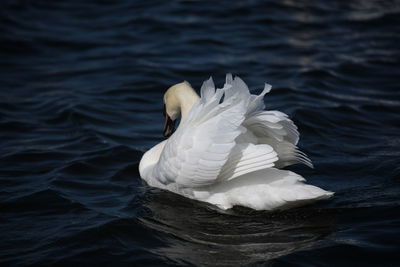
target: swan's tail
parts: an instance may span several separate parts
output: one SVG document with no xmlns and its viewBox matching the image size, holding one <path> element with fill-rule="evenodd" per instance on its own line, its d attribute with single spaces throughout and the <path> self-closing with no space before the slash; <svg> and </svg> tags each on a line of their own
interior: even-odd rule
<svg viewBox="0 0 400 267">
<path fill-rule="evenodd" d="M 289 171 L 270 168 L 246 174 L 246 175 L 220 184 L 214 187 L 211 194 L 205 201 L 218 206 L 223 209 L 228 209 L 236 205 L 248 207 L 257 210 L 279 210 L 291 208 L 311 203 L 315 201 L 329 198 L 335 193 L 326 191 L 318 187 L 304 183 L 305 179 L 299 175 Z"/>
</svg>

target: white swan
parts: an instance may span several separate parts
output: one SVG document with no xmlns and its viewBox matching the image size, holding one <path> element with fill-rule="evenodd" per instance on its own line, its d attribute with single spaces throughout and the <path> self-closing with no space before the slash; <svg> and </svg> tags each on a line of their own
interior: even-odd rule
<svg viewBox="0 0 400 267">
<path fill-rule="evenodd" d="M 243 206 L 258 210 L 267 210 L 284 209 L 302 205 L 318 200 L 329 198 L 333 193 L 311 185 L 304 184 L 305 179 L 296 173 L 278 168 L 297 163 L 304 163 L 312 168 L 312 164 L 305 154 L 299 151 L 296 145 L 299 138 L 297 128 L 287 115 L 278 111 L 265 111 L 263 96 L 272 88 L 267 83 L 261 95 L 252 95 L 244 82 L 239 78 L 228 74 L 223 88 L 215 90 L 212 79 L 205 81 L 201 89 L 201 99 L 186 81 L 170 87 L 164 96 L 166 122 L 164 132 L 169 138 L 153 147 L 143 155 L 139 167 L 140 175 L 149 185 L 174 192 L 190 198 L 210 203 L 227 210 L 235 205 Z M 173 123 L 181 113 L 182 118 L 179 126 L 173 134 Z"/>
</svg>

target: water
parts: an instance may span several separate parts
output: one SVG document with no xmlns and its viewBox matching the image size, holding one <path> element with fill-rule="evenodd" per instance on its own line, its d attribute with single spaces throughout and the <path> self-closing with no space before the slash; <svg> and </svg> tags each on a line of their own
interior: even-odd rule
<svg viewBox="0 0 400 267">
<path fill-rule="evenodd" d="M 0 262 L 2 266 L 29 265 L 160 265 L 304 265 L 397 265 L 400 260 L 400 166 L 400 90 L 400 1 L 392 1 L 119 1 L 21 1 L 1 1 L 0 14 L 0 234 Z M 147 186 L 139 177 L 138 164 L 143 152 L 162 140 L 162 97 L 164 89 L 185 79 L 198 89 L 211 74 L 220 87 L 228 71 L 246 80 L 253 92 L 258 93 L 266 81 L 273 85 L 273 91 L 264 99 L 268 109 L 277 109 L 288 113 L 298 126 L 301 134 L 301 147 L 314 162 L 315 170 L 300 166 L 290 168 L 306 177 L 309 183 L 337 193 L 332 199 L 299 209 L 278 213 L 260 212 L 239 208 L 223 212 L 213 207 Z"/>
</svg>

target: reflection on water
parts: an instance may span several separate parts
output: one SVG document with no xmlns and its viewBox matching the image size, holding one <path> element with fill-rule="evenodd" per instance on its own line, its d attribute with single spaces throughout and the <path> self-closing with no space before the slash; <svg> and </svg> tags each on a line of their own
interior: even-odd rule
<svg viewBox="0 0 400 267">
<path fill-rule="evenodd" d="M 168 192 L 161 192 L 157 190 L 156 194 L 151 194 L 144 204 L 149 213 L 141 219 L 143 224 L 159 232 L 167 244 L 167 246 L 155 249 L 153 253 L 166 257 L 179 264 L 188 263 L 196 265 L 240 265 L 254 263 L 260 261 L 265 261 L 305 249 L 316 246 L 322 238 L 332 233 L 335 229 L 335 214 L 334 210 L 318 209 L 310 207 L 282 212 L 262 212 L 241 208 L 226 211 L 222 211 L 206 204 L 184 198 Z"/>
</svg>

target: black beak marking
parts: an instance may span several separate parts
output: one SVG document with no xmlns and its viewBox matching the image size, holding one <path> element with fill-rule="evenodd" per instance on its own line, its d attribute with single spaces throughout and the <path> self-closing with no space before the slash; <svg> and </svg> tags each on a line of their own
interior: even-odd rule
<svg viewBox="0 0 400 267">
<path fill-rule="evenodd" d="M 175 129 L 175 121 L 172 120 L 168 115 L 166 111 L 166 108 L 164 104 L 163 116 L 164 114 L 165 120 L 164 128 L 163 133 L 164 137 L 170 137 L 173 133 Z"/>
</svg>

